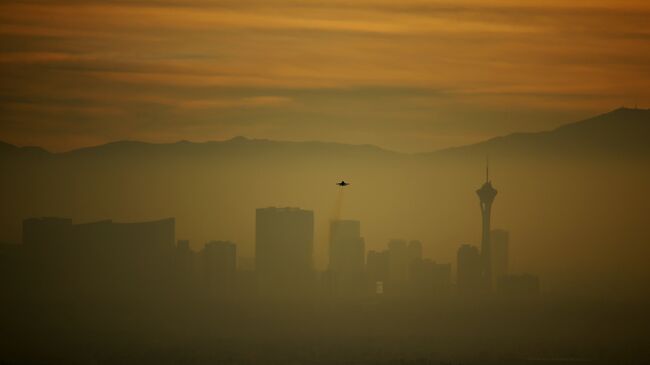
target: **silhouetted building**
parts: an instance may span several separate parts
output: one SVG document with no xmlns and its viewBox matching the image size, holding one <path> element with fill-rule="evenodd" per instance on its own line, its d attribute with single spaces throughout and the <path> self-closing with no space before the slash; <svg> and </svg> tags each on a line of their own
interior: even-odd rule
<svg viewBox="0 0 650 365">
<path fill-rule="evenodd" d="M 196 255 L 192 249 L 191 249 L 189 240 L 178 240 L 177 242 L 175 258 L 176 280 L 178 285 L 185 287 L 192 285 L 196 279 Z"/>
<path fill-rule="evenodd" d="M 460 293 L 476 293 L 482 286 L 482 262 L 478 247 L 465 244 L 459 248 L 457 255 L 457 286 Z"/>
<path fill-rule="evenodd" d="M 237 257 L 236 245 L 229 241 L 210 241 L 204 247 L 201 253 L 202 259 L 202 268 L 203 274 L 208 290 L 215 294 L 227 294 L 231 293 L 235 286 L 236 281 Z"/>
<path fill-rule="evenodd" d="M 491 215 L 491 208 L 494 200 L 497 194 L 497 190 L 494 189 L 489 178 L 489 167 L 486 165 L 486 180 L 482 187 L 475 192 L 478 194 L 480 201 L 480 206 L 482 217 L 481 259 L 482 265 L 481 270 L 484 284 L 487 290 L 491 290 L 493 283 L 492 279 L 490 235 Z"/>
<path fill-rule="evenodd" d="M 256 270 L 260 292 L 264 294 L 298 294 L 304 291 L 311 284 L 312 274 L 312 263 L 314 220 L 314 212 L 295 208 L 280 208 L 271 207 L 256 209 Z"/>
<path fill-rule="evenodd" d="M 540 288 L 539 278 L 533 275 L 527 274 L 514 275 L 510 274 L 501 277 L 498 282 L 497 288 L 498 294 L 509 296 L 531 296 L 539 294 Z"/>
<path fill-rule="evenodd" d="M 159 295 L 174 276 L 175 251 L 175 222 L 173 218 L 149 222 L 127 223 L 115 223 L 109 220 L 73 225 L 71 219 L 53 218 L 31 218 L 23 221 L 23 240 L 29 254 L 31 271 L 29 276 L 51 295 L 69 290 L 97 301 L 115 298 L 128 298 L 134 295 Z"/>
<path fill-rule="evenodd" d="M 501 277 L 508 274 L 509 246 L 509 232 L 501 229 L 495 229 L 491 231 L 491 238 L 490 238 L 492 262 L 491 261 L 493 284 L 495 287 Z"/>
<path fill-rule="evenodd" d="M 131 251 L 142 250 L 160 250 L 171 251 L 175 246 L 175 222 L 174 218 L 170 218 L 154 221 L 130 223 L 116 223 L 111 220 L 107 220 L 90 223 L 80 224 L 76 224 L 72 226 L 72 241 L 76 243 L 82 243 L 85 245 L 98 245 L 109 244 L 115 249 L 117 245 Z"/>
<path fill-rule="evenodd" d="M 329 265 L 330 278 L 334 292 L 340 294 L 350 295 L 355 293 L 360 294 L 363 290 L 363 281 L 365 261 L 365 244 L 364 240 L 360 235 L 360 222 L 353 220 L 332 220 L 330 224 Z"/>
<path fill-rule="evenodd" d="M 142 286 L 146 286 L 146 290 L 154 290 L 173 275 L 175 243 L 175 222 L 173 218 L 154 221 L 131 223 L 115 223 L 110 220 L 81 224 L 75 224 L 72 228 L 72 243 L 77 251 L 86 258 L 84 271 L 105 282 L 127 281 L 133 284 L 133 290 L 142 290 Z"/>
<path fill-rule="evenodd" d="M 0 242 L 0 290 L 6 298 L 13 298 L 13 289 L 17 289 L 27 284 L 25 275 L 31 263 L 25 260 L 25 254 L 24 245 L 13 244 L 2 242 Z"/>
<path fill-rule="evenodd" d="M 334 272 L 346 274 L 347 273 L 358 273 L 364 271 L 365 253 L 365 243 L 363 239 L 360 235 L 360 222 L 353 220 L 335 220 L 330 222 L 330 239 L 329 262 L 329 269 Z"/>
<path fill-rule="evenodd" d="M 59 245 L 54 249 L 62 249 L 61 245 L 73 245 L 77 249 L 90 250 L 94 248 L 105 247 L 115 251 L 133 254 L 143 253 L 149 255 L 153 253 L 163 251 L 168 254 L 173 250 L 175 241 L 175 219 L 171 218 L 148 222 L 126 223 L 115 223 L 109 220 L 73 225 L 71 219 L 55 218 L 31 218 L 23 221 L 23 242 L 26 246 L 43 248 L 54 245 Z"/>
<path fill-rule="evenodd" d="M 257 285 L 256 277 L 255 272 L 255 257 L 238 257 L 237 272 L 237 290 L 240 296 L 252 300 L 256 293 Z"/>
<path fill-rule="evenodd" d="M 370 285 L 370 293 L 383 294 L 384 285 L 387 283 L 389 275 L 389 253 L 387 250 L 379 251 L 370 250 L 367 255 L 366 266 L 366 273 L 368 281 Z"/>
<path fill-rule="evenodd" d="M 422 245 L 420 241 L 416 240 L 412 240 L 407 244 L 407 240 L 397 239 L 389 240 L 388 247 L 388 276 L 386 290 L 392 293 L 402 293 L 408 290 L 411 279 L 412 272 L 411 267 L 422 260 Z"/>
<path fill-rule="evenodd" d="M 392 293 L 403 292 L 408 283 L 411 259 L 409 248 L 405 240 L 393 239 L 388 243 L 389 261 L 389 271 L 388 290 Z"/>
<path fill-rule="evenodd" d="M 24 246 L 4 242 L 0 242 L 0 269 L 4 268 L 9 262 L 16 261 L 17 257 L 21 255 L 23 250 L 22 249 Z"/>
<path fill-rule="evenodd" d="M 423 255 L 423 251 L 422 244 L 420 241 L 416 240 L 411 240 L 408 245 L 408 252 L 410 265 L 414 262 L 422 260 Z"/>
<path fill-rule="evenodd" d="M 433 276 L 432 284 L 434 295 L 438 294 L 441 295 L 448 294 L 450 290 L 451 286 L 451 263 L 442 264 L 444 263 L 436 263 L 435 260 L 432 264 L 432 268 Z"/>
<path fill-rule="evenodd" d="M 255 258 L 253 257 L 239 257 L 238 260 L 238 270 L 247 271 L 255 271 Z"/>
<path fill-rule="evenodd" d="M 410 280 L 413 293 L 417 295 L 428 296 L 439 296 L 448 294 L 451 284 L 451 264 L 439 264 L 429 259 L 420 259 L 412 262 L 410 270 Z"/>
</svg>

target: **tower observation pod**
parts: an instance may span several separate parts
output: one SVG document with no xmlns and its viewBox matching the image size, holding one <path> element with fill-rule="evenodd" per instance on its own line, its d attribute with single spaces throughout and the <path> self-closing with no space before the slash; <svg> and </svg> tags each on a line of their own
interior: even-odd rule
<svg viewBox="0 0 650 365">
<path fill-rule="evenodd" d="M 491 261 L 491 246 L 490 242 L 491 210 L 492 204 L 497 194 L 497 190 L 493 187 L 489 178 L 489 160 L 486 160 L 486 176 L 485 183 L 476 192 L 479 198 L 482 217 L 482 230 L 481 249 L 482 275 L 485 287 L 487 291 L 491 291 L 493 284 Z"/>
</svg>

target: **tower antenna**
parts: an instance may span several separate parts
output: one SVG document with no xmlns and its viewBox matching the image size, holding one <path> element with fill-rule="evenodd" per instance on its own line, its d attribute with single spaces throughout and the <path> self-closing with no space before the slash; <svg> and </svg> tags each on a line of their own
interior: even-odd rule
<svg viewBox="0 0 650 365">
<path fill-rule="evenodd" d="M 490 155 L 486 154 L 486 183 L 489 182 L 489 156 Z"/>
</svg>

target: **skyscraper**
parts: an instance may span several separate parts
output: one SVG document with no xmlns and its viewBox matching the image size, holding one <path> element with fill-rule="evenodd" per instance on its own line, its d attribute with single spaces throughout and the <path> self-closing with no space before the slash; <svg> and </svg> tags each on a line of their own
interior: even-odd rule
<svg viewBox="0 0 650 365">
<path fill-rule="evenodd" d="M 378 294 L 383 294 L 383 289 L 388 280 L 389 274 L 389 253 L 387 250 L 377 251 L 372 250 L 368 252 L 367 257 L 366 270 L 371 292 Z"/>
<path fill-rule="evenodd" d="M 481 270 L 484 284 L 487 290 L 491 290 L 492 286 L 492 278 L 490 236 L 491 212 L 492 204 L 497 194 L 497 190 L 494 189 L 489 178 L 489 164 L 486 164 L 486 181 L 476 192 L 480 200 L 480 206 L 482 217 L 482 228 L 481 251 Z"/>
<path fill-rule="evenodd" d="M 335 291 L 351 294 L 355 292 L 361 292 L 363 288 L 363 277 L 365 262 L 365 244 L 364 240 L 360 235 L 360 222 L 353 220 L 332 220 L 330 224 L 329 268 Z"/>
<path fill-rule="evenodd" d="M 210 241 L 204 247 L 201 253 L 202 259 L 202 269 L 205 282 L 209 290 L 214 294 L 226 294 L 233 291 L 236 279 L 236 264 L 237 260 L 236 249 L 236 245 L 229 241 Z"/>
<path fill-rule="evenodd" d="M 176 281 L 179 287 L 187 288 L 192 285 L 195 280 L 196 269 L 195 254 L 191 249 L 189 240 L 178 240 L 177 242 L 175 256 L 175 271 Z"/>
<path fill-rule="evenodd" d="M 363 238 L 360 235 L 360 222 L 355 220 L 334 220 L 330 222 L 330 234 L 329 269 L 335 272 L 343 273 L 356 272 L 362 272 L 364 268 L 365 254 L 364 250 L 365 246 Z"/>
<path fill-rule="evenodd" d="M 482 262 L 478 247 L 465 244 L 459 248 L 457 255 L 457 284 L 459 292 L 464 293 L 475 293 L 480 289 L 482 282 L 482 274 L 481 270 L 482 266 Z"/>
<path fill-rule="evenodd" d="M 160 290 L 166 281 L 174 276 L 175 258 L 175 219 L 171 218 L 148 222 L 126 223 L 116 223 L 110 220 L 79 224 L 72 224 L 72 220 L 60 218 L 30 218 L 23 221 L 23 239 L 31 257 L 34 269 L 34 275 L 48 287 L 62 290 L 66 287 L 72 287 L 90 297 L 111 298 L 118 294 L 135 293 L 142 295 Z"/>
<path fill-rule="evenodd" d="M 498 283 L 497 290 L 499 294 L 509 296 L 530 296 L 539 294 L 540 290 L 540 282 L 538 277 L 530 274 L 526 274 L 514 275 L 510 274 L 501 277 Z"/>
<path fill-rule="evenodd" d="M 492 277 L 493 289 L 500 279 L 500 278 L 508 274 L 509 246 L 509 232 L 502 229 L 495 229 L 491 231 L 490 243 L 491 245 L 491 259 Z"/>
<path fill-rule="evenodd" d="M 420 296 L 440 296 L 446 294 L 450 286 L 451 274 L 451 264 L 440 264 L 428 259 L 421 259 L 413 262 L 412 261 L 410 273 L 410 282 L 413 294 Z"/>
<path fill-rule="evenodd" d="M 409 243 L 408 247 L 409 257 L 409 263 L 410 265 L 414 264 L 414 263 L 422 260 L 423 254 L 423 250 L 421 241 L 417 240 L 411 240 Z"/>
<path fill-rule="evenodd" d="M 295 208 L 280 208 L 270 207 L 256 209 L 256 270 L 260 291 L 266 294 L 283 291 L 277 294 L 294 294 L 306 288 L 312 275 L 312 261 L 314 226 L 314 212 Z"/>
<path fill-rule="evenodd" d="M 404 293 L 410 286 L 412 279 L 412 268 L 422 262 L 422 243 L 417 240 L 408 241 L 401 239 L 391 239 L 388 244 L 388 280 L 387 291 L 393 293 Z"/>
<path fill-rule="evenodd" d="M 393 293 L 404 291 L 408 282 L 410 267 L 410 252 L 406 240 L 394 239 L 388 242 L 389 262 L 389 283 L 388 290 Z"/>
</svg>

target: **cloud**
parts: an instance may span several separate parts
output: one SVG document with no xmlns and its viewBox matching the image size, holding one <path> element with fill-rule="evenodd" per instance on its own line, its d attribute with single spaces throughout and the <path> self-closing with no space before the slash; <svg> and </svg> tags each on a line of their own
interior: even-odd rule
<svg viewBox="0 0 650 365">
<path fill-rule="evenodd" d="M 136 1 L 67 0 L 63 1 L 7 1 L 0 3 L 0 94 L 3 113 L 0 117 L 0 138 L 15 142 L 40 140 L 43 145 L 53 144 L 51 123 L 47 133 L 40 131 L 40 120 L 49 113 L 62 123 L 57 137 L 97 124 L 117 132 L 93 136 L 100 128 L 85 131 L 83 141 L 140 136 L 188 139 L 198 135 L 191 128 L 200 128 L 202 138 L 247 134 L 263 137 L 318 139 L 328 125 L 333 126 L 324 138 L 360 143 L 392 144 L 395 149 L 432 149 L 481 136 L 543 128 L 542 114 L 550 127 L 573 118 L 649 100 L 650 62 L 650 4 L 644 1 L 589 0 L 575 3 L 553 0 L 542 0 L 527 4 L 512 0 L 460 0 L 452 2 L 368 0 L 344 1 L 253 0 L 249 1 L 166 0 Z M 513 109 L 530 124 L 500 121 L 499 113 Z M 74 147 L 74 137 L 65 140 Z"/>
<path fill-rule="evenodd" d="M 286 106 L 292 102 L 291 98 L 272 96 L 258 96 L 256 97 L 251 97 L 235 99 L 214 99 L 192 100 L 182 101 L 177 104 L 178 107 L 188 109 L 211 109 L 234 108 L 244 108 L 269 107 Z"/>
</svg>

